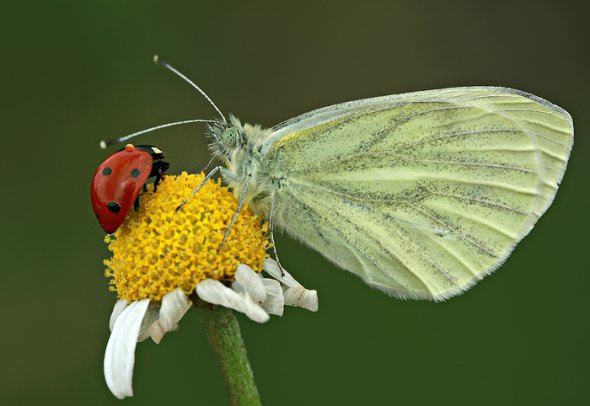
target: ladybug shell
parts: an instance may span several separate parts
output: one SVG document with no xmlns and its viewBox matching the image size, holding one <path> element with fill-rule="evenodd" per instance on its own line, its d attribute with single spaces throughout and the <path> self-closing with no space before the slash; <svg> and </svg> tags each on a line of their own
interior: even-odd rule
<svg viewBox="0 0 590 406">
<path fill-rule="evenodd" d="M 111 155 L 98 167 L 94 175 L 91 186 L 91 198 L 93 209 L 100 224 L 104 231 L 109 234 L 113 233 L 124 221 L 131 208 L 141 192 L 143 186 L 149 177 L 153 164 L 153 158 L 147 151 L 128 145 L 126 148 Z"/>
</svg>

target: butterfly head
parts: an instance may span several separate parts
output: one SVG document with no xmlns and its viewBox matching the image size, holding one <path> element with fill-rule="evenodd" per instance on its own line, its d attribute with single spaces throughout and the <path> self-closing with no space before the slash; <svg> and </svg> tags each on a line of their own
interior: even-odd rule
<svg viewBox="0 0 590 406">
<path fill-rule="evenodd" d="M 219 157 L 229 158 L 234 150 L 240 147 L 243 143 L 243 128 L 240 122 L 237 118 L 230 116 L 230 122 L 216 121 L 208 126 L 208 137 L 210 141 L 209 145 L 212 153 Z"/>
</svg>

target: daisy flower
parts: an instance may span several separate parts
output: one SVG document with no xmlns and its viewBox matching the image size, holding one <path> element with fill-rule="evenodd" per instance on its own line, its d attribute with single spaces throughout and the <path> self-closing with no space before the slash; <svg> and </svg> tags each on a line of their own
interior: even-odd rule
<svg viewBox="0 0 590 406">
<path fill-rule="evenodd" d="M 217 305 L 243 313 L 255 322 L 267 322 L 270 314 L 282 316 L 284 305 L 298 306 L 317 312 L 318 302 L 316 291 L 306 289 L 266 254 L 269 247 L 267 224 L 247 208 L 243 208 L 221 249 L 220 244 L 237 206 L 234 196 L 218 182 L 210 181 L 177 212 L 177 206 L 205 176 L 182 173 L 178 176 L 167 175 L 154 194 L 150 185 L 147 192 L 142 194 L 141 209 L 130 214 L 124 224 L 112 235 L 105 238 L 113 257 L 104 261 L 107 268 L 105 274 L 110 280 L 110 289 L 117 293 L 118 300 L 115 305 L 109 323 L 111 331 L 104 358 L 104 372 L 107 385 L 116 398 L 133 396 L 132 383 L 136 343 L 151 337 L 158 344 L 166 333 L 177 329 L 180 320 L 193 305 L 215 311 Z M 263 269 L 271 278 L 262 277 Z M 233 317 L 229 312 L 225 317 Z"/>
</svg>

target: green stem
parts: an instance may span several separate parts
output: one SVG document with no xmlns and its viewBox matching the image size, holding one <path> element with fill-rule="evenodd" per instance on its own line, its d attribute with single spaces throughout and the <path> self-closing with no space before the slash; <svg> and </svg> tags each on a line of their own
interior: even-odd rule
<svg viewBox="0 0 590 406">
<path fill-rule="evenodd" d="M 200 320 L 206 329 L 209 341 L 215 353 L 223 374 L 231 404 L 235 406 L 249 406 L 261 405 L 260 397 L 254 381 L 254 376 L 247 357 L 246 350 L 240 331 L 238 322 L 234 315 L 232 310 L 221 306 L 214 306 L 200 301 L 195 307 Z"/>
</svg>

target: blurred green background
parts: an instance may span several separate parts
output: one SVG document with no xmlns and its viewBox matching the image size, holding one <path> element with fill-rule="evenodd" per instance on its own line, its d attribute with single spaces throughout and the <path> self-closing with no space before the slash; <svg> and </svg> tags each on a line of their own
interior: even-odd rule
<svg viewBox="0 0 590 406">
<path fill-rule="evenodd" d="M 306 286 L 320 292 L 320 311 L 316 314 L 288 307 L 285 315 L 261 326 L 239 317 L 263 401 L 266 405 L 383 404 L 416 405 L 523 405 L 588 404 L 589 321 L 588 210 L 589 141 L 588 12 L 580 2 L 532 1 L 527 2 L 433 1 L 331 2 L 64 1 L 4 3 L 0 27 L 2 98 L 1 216 L 2 302 L 0 404 L 99 405 L 122 404 L 109 393 L 102 375 L 102 359 L 108 336 L 108 320 L 115 298 L 108 290 L 101 263 L 107 252 L 89 202 L 89 185 L 94 169 L 107 155 L 97 147 L 100 140 L 177 119 L 215 117 L 203 98 L 171 74 L 150 63 L 157 52 L 201 85 L 224 111 L 267 127 L 316 107 L 360 98 L 434 88 L 467 85 L 503 85 L 532 92 L 567 109 L 573 116 L 577 136 L 569 167 L 554 204 L 499 271 L 462 296 L 441 304 L 397 301 L 369 288 L 355 277 L 334 268 L 316 253 L 282 235 L 277 238 L 283 264 Z M 158 347 L 150 341 L 138 345 L 134 383 L 135 397 L 124 401 L 128 405 L 149 405 L 164 402 L 220 406 L 228 402 L 221 376 L 196 315 L 188 314 L 179 331 L 168 335 Z M 174 173 L 186 169 L 198 172 L 209 160 L 201 126 L 186 126 L 143 137 L 144 143 L 155 143 L 166 151 Z"/>
</svg>

